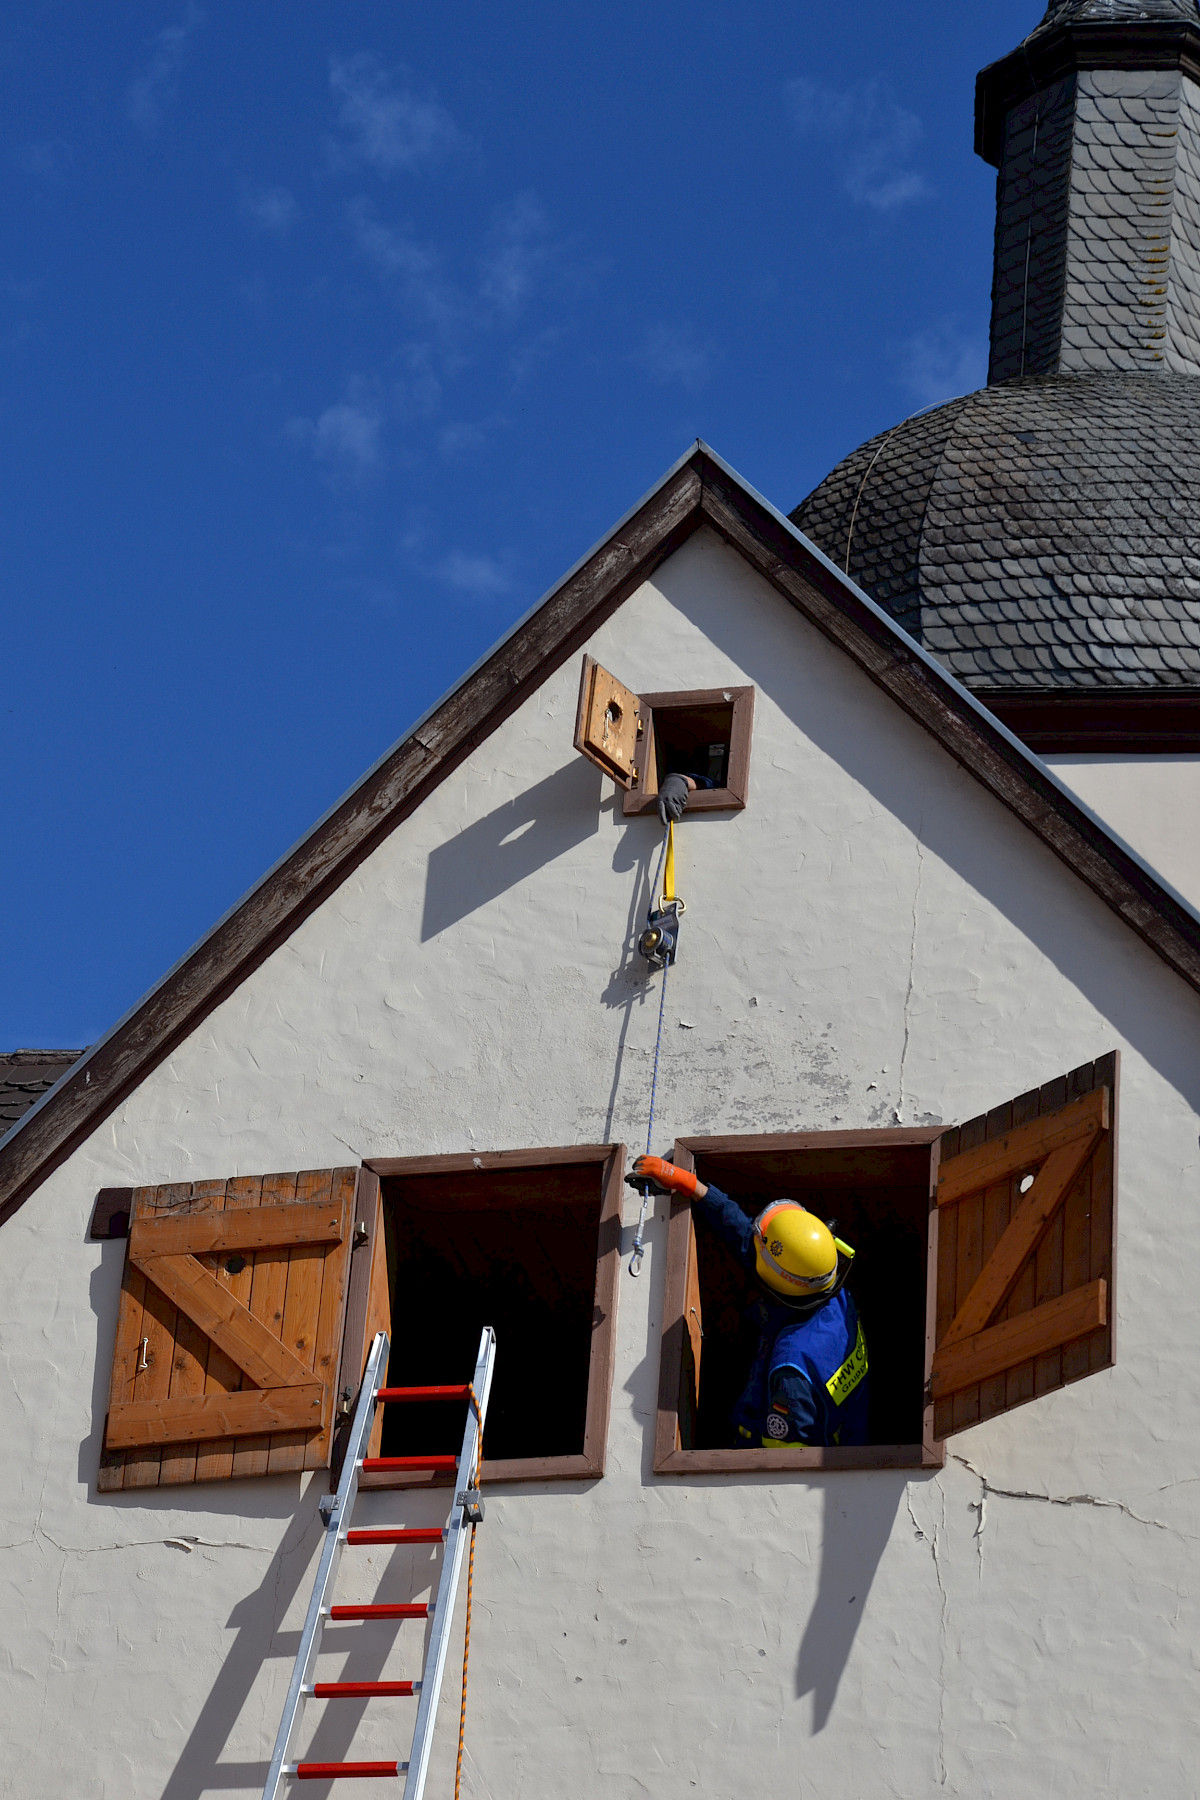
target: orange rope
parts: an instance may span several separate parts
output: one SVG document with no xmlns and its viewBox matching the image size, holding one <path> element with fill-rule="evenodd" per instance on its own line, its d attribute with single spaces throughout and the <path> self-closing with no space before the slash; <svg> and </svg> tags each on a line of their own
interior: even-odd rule
<svg viewBox="0 0 1200 1800">
<path fill-rule="evenodd" d="M 467 1700 L 468 1666 L 472 1608 L 473 1575 L 477 1526 L 472 1522 L 468 1567 L 467 1595 L 461 1701 L 455 1787 L 455 1800 L 460 1800 L 460 1793 L 464 1747 Z"/>
</svg>

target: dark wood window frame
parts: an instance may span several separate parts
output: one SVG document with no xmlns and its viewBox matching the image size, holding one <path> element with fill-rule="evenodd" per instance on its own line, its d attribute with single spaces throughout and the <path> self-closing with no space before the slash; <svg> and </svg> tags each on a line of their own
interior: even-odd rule
<svg viewBox="0 0 1200 1800">
<path fill-rule="evenodd" d="M 689 796 L 688 814 L 742 810 L 747 804 L 755 690 L 752 685 L 704 690 L 651 693 L 638 695 L 642 725 L 635 756 L 634 784 L 622 794 L 623 814 L 640 815 L 656 811 L 658 785 L 649 772 L 654 768 L 654 720 L 656 712 L 732 705 L 732 718 L 725 786 L 717 789 L 698 789 Z"/>
<path fill-rule="evenodd" d="M 364 1165 L 381 1178 L 517 1170 L 581 1164 L 600 1164 L 602 1197 L 597 1243 L 596 1277 L 583 1452 L 573 1455 L 486 1460 L 482 1469 L 485 1483 L 599 1479 L 604 1476 L 616 1342 L 616 1318 L 619 1287 L 622 1213 L 624 1196 L 625 1145 L 611 1144 L 443 1156 L 371 1159 Z M 435 1478 L 364 1474 L 359 1484 L 364 1488 L 405 1487 L 439 1485 Z"/>
<path fill-rule="evenodd" d="M 689 1204 L 673 1202 L 668 1233 L 658 1404 L 653 1467 L 657 1475 L 755 1474 L 893 1468 L 939 1469 L 944 1464 L 944 1448 L 933 1437 L 933 1408 L 930 1391 L 936 1325 L 938 1221 L 936 1199 L 939 1146 L 945 1127 L 689 1138 L 675 1140 L 673 1159 L 679 1167 L 694 1168 L 696 1155 L 780 1152 L 803 1154 L 804 1150 L 929 1146 L 930 1207 L 926 1258 L 925 1386 L 921 1443 L 854 1447 L 770 1448 L 688 1450 L 681 1447 L 680 1406 L 685 1348 L 690 1251 L 693 1235 Z"/>
</svg>

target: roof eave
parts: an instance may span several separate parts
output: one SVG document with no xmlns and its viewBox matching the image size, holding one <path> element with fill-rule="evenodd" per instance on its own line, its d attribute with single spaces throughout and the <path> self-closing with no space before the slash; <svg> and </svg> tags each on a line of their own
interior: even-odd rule
<svg viewBox="0 0 1200 1800">
<path fill-rule="evenodd" d="M 0 1224 L 50 1172 L 402 822 L 442 780 L 596 630 L 652 572 L 703 524 L 712 527 L 1044 841 L 1192 986 L 1200 992 L 1200 918 L 957 681 L 718 455 L 698 441 L 628 515 L 292 849 L 0 1142 Z"/>
</svg>

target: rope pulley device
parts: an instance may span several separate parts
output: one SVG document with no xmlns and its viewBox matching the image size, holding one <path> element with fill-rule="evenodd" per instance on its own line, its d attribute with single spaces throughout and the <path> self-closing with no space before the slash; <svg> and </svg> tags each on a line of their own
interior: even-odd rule
<svg viewBox="0 0 1200 1800">
<path fill-rule="evenodd" d="M 645 1154 L 651 1153 L 666 997 L 667 973 L 677 954 L 680 917 L 687 907 L 675 894 L 674 822 L 668 822 L 646 925 L 638 939 L 638 950 L 652 968 L 662 971 L 659 1015 L 653 1067 Z M 639 1276 L 644 1255 L 644 1232 L 653 1183 L 627 1176 L 627 1182 L 641 1191 L 641 1206 L 631 1251 L 629 1270 L 631 1276 Z"/>
<path fill-rule="evenodd" d="M 638 951 L 652 968 L 664 970 L 676 959 L 681 918 L 687 904 L 674 895 L 674 861 L 673 822 L 668 827 L 662 869 L 662 891 L 651 905 L 645 926 L 638 939 Z"/>
</svg>

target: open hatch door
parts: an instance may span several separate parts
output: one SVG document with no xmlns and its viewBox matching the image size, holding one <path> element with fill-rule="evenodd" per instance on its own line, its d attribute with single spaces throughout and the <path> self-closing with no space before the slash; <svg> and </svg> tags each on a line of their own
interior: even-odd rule
<svg viewBox="0 0 1200 1800">
<path fill-rule="evenodd" d="M 936 1316 L 930 1390 L 936 1440 L 1112 1365 L 1116 1138 L 1119 1055 L 1115 1052 L 948 1132 L 940 1139 L 935 1212 Z"/>
<path fill-rule="evenodd" d="M 592 658 L 584 655 L 574 743 L 576 749 L 628 791 L 635 781 L 639 737 L 642 729 L 640 699 Z"/>
</svg>

